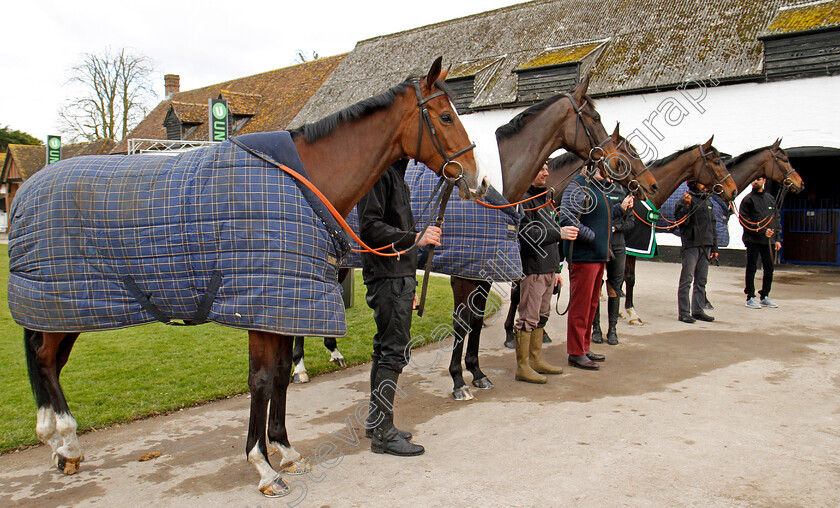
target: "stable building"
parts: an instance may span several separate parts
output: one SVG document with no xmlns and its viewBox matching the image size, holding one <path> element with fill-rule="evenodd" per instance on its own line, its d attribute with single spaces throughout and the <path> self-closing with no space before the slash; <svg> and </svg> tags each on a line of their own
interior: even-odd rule
<svg viewBox="0 0 840 508">
<path fill-rule="evenodd" d="M 772 144 L 779 137 L 805 182 L 806 192 L 785 198 L 783 262 L 840 264 L 838 210 L 840 206 L 840 185 L 832 170 L 840 161 L 840 96 L 840 0 L 714 0 L 702 3 L 684 0 L 645 1 L 539 0 L 360 41 L 293 120 L 290 128 L 311 122 L 400 83 L 410 73 L 424 72 L 436 56 L 443 55 L 445 65 L 452 65 L 447 81 L 457 94 L 455 101 L 463 122 L 476 143 L 495 143 L 495 129 L 532 104 L 573 87 L 585 74 L 591 74 L 590 90 L 608 132 L 621 121 L 621 132 L 648 162 L 715 136 L 714 145 L 723 152 L 735 155 Z M 734 215 L 729 224 L 731 259 L 742 259 L 741 227 Z M 679 239 L 675 235 L 659 233 L 656 238 L 664 251 L 678 247 Z M 501 175 L 490 175 L 495 186 L 501 188 Z"/>
</svg>

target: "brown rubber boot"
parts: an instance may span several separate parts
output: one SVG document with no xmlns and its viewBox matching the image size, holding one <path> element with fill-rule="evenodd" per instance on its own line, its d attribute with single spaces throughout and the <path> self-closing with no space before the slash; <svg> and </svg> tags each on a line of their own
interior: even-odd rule
<svg viewBox="0 0 840 508">
<path fill-rule="evenodd" d="M 521 381 L 540 384 L 546 383 L 547 379 L 532 369 L 529 362 L 529 354 L 530 344 L 532 340 L 532 332 L 528 332 L 518 328 L 514 328 L 516 352 L 517 364 L 515 379 Z"/>
<path fill-rule="evenodd" d="M 537 372 L 541 374 L 562 374 L 563 372 L 562 368 L 550 364 L 544 360 L 542 351 L 544 328 L 536 328 L 531 334 L 530 346 L 529 350 L 530 366 Z"/>
</svg>

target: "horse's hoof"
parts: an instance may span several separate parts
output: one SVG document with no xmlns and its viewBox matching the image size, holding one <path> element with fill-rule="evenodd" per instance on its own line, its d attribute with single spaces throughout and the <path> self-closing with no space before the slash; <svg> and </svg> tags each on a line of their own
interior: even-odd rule
<svg viewBox="0 0 840 508">
<path fill-rule="evenodd" d="M 295 373 L 293 377 L 293 383 L 298 384 L 309 383 L 310 379 L 307 372 L 303 372 L 299 373 Z"/>
<path fill-rule="evenodd" d="M 623 319 L 627 318 L 628 316 L 628 314 L 623 310 L 619 310 L 619 316 Z"/>
<path fill-rule="evenodd" d="M 72 475 L 77 473 L 80 468 L 80 463 L 84 460 L 83 456 L 75 458 L 68 458 L 56 453 L 54 456 L 54 462 L 58 470 L 67 475 Z"/>
<path fill-rule="evenodd" d="M 264 496 L 272 498 L 281 497 L 290 494 L 290 489 L 286 483 L 279 474 L 271 481 L 271 482 L 258 488 Z"/>
<path fill-rule="evenodd" d="M 280 466 L 280 471 L 287 474 L 292 475 L 296 475 L 305 474 L 311 471 L 311 468 L 307 459 L 303 457 L 298 457 L 298 458 L 285 465 Z"/>
<path fill-rule="evenodd" d="M 338 358 L 334 358 L 329 361 L 341 368 L 345 368 L 346 367 L 346 363 L 345 358 L 342 357 Z"/>
<path fill-rule="evenodd" d="M 636 326 L 640 326 L 644 325 L 644 322 L 640 319 L 642 318 L 635 317 L 637 318 L 630 319 L 628 323 L 628 324 Z"/>
<path fill-rule="evenodd" d="M 456 400 L 461 400 L 465 401 L 474 399 L 474 397 L 471 393 L 468 387 L 464 386 L 453 391 L 453 398 Z"/>
<path fill-rule="evenodd" d="M 478 389 L 487 390 L 495 388 L 490 380 L 486 376 L 479 379 L 474 379 L 472 382 L 473 386 Z"/>
</svg>

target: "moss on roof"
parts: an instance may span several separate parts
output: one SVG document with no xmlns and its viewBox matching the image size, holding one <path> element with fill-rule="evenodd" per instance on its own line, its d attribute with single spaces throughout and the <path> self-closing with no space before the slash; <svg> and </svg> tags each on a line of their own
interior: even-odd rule
<svg viewBox="0 0 840 508">
<path fill-rule="evenodd" d="M 768 35 L 789 33 L 822 28 L 840 25 L 840 1 L 836 0 L 820 2 L 798 6 L 781 8 L 765 30 Z"/>
<path fill-rule="evenodd" d="M 523 70 L 532 68 L 578 62 L 595 49 L 604 44 L 604 40 L 595 42 L 572 45 L 556 48 L 550 48 L 544 51 L 534 58 L 521 65 L 517 70 Z"/>
</svg>

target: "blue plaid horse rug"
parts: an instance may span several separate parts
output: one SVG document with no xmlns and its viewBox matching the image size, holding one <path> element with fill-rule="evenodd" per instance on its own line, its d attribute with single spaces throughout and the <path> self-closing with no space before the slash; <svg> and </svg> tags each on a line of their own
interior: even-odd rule
<svg viewBox="0 0 840 508">
<path fill-rule="evenodd" d="M 279 162 L 305 175 L 288 131 L 248 135 L 175 156 L 147 155 L 78 157 L 51 164 L 31 177 L 20 187 L 12 206 L 9 239 L 10 274 L 8 302 L 15 322 L 34 331 L 67 332 L 113 329 L 178 318 L 194 324 L 209 321 L 238 328 L 292 335 L 344 336 L 346 332 L 344 309 L 336 269 L 349 246 L 338 225 L 313 194 L 277 167 Z"/>
</svg>

